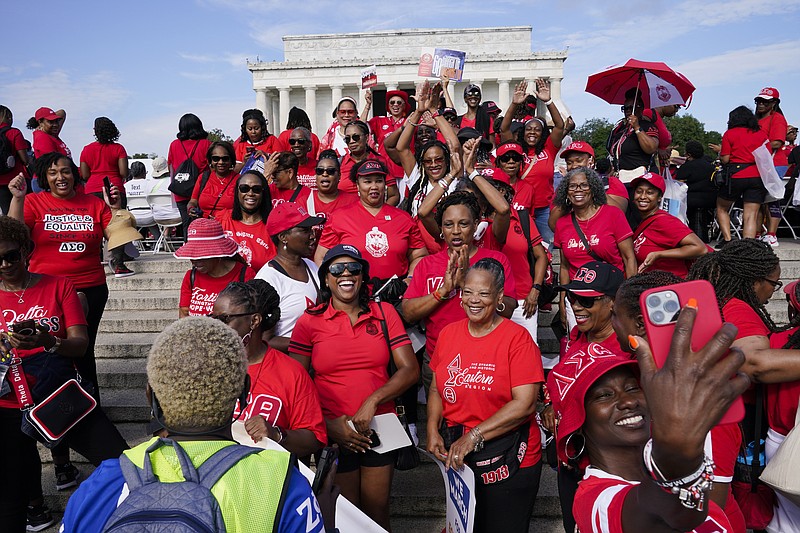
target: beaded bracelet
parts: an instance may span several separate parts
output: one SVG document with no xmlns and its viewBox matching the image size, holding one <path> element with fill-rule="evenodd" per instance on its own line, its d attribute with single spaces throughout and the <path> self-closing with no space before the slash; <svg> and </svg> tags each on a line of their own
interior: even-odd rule
<svg viewBox="0 0 800 533">
<path fill-rule="evenodd" d="M 696 471 L 680 479 L 668 480 L 658 468 L 652 457 L 652 450 L 653 442 L 651 438 L 646 444 L 643 451 L 644 466 L 657 486 L 668 492 L 677 496 L 684 507 L 701 511 L 704 507 L 705 493 L 712 489 L 714 477 L 714 462 L 705 455 L 703 460 Z"/>
</svg>

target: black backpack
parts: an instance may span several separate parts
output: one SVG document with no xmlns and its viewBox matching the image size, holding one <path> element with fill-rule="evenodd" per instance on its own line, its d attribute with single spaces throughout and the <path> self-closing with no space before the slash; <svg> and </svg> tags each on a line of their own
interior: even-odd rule
<svg viewBox="0 0 800 533">
<path fill-rule="evenodd" d="M 177 169 L 168 188 L 171 192 L 179 196 L 190 197 L 196 183 L 199 172 L 199 168 L 193 160 L 193 156 L 199 143 L 196 143 L 192 150 L 191 154 L 187 153 L 182 141 L 181 144 L 182 147 L 187 156 L 187 158 Z"/>
<path fill-rule="evenodd" d="M 4 127 L 0 128 L 0 174 L 5 174 L 10 172 L 14 169 L 16 162 L 15 152 L 11 143 L 8 139 L 6 134 L 11 128 L 9 125 Z"/>
</svg>

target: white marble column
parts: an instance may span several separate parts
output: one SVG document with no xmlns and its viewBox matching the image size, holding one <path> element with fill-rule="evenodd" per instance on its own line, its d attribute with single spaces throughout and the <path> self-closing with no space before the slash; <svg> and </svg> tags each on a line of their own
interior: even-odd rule
<svg viewBox="0 0 800 533">
<path fill-rule="evenodd" d="M 271 98 L 271 117 L 270 125 L 268 129 L 274 134 L 278 134 L 285 128 L 285 123 L 281 124 L 279 122 L 279 99 L 273 96 Z"/>
<path fill-rule="evenodd" d="M 282 131 L 285 126 L 287 122 L 290 108 L 290 93 L 291 89 L 288 87 L 279 87 L 279 113 L 280 131 Z"/>
<path fill-rule="evenodd" d="M 547 117 L 548 115 L 547 107 L 545 106 L 543 101 L 537 99 L 537 116 L 542 117 Z M 552 81 L 547 77 L 540 77 L 546 81 Z M 532 93 L 534 89 L 531 89 L 529 84 L 529 92 Z M 551 99 L 553 98 L 552 89 L 551 85 Z"/>
<path fill-rule="evenodd" d="M 333 112 L 338 104 L 342 97 L 342 93 L 343 85 L 332 85 L 331 88 L 332 95 L 331 100 L 331 112 Z"/>
<path fill-rule="evenodd" d="M 498 80 L 499 92 L 498 102 L 497 103 L 501 110 L 501 113 L 505 113 L 511 101 L 510 96 L 510 84 L 509 80 Z"/>
<path fill-rule="evenodd" d="M 553 100 L 560 101 L 561 99 L 561 86 L 562 78 L 551 78 L 550 81 L 551 97 Z"/>
<path fill-rule="evenodd" d="M 268 122 L 268 131 L 272 132 L 275 128 L 274 124 L 273 105 L 273 99 L 270 93 L 265 89 L 263 89 L 263 108 L 259 107 L 263 111 L 266 118 Z"/>
<path fill-rule="evenodd" d="M 260 88 L 255 90 L 256 94 L 256 108 L 260 110 L 267 116 L 268 112 L 267 105 L 267 101 L 266 88 Z"/>
<path fill-rule="evenodd" d="M 316 85 L 312 86 L 304 87 L 305 91 L 305 111 L 311 121 L 312 128 L 313 130 L 315 126 L 316 116 Z"/>
</svg>

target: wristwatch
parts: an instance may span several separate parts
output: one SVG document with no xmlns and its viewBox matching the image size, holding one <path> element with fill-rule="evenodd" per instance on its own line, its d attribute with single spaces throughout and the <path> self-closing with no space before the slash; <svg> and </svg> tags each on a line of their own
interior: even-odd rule
<svg viewBox="0 0 800 533">
<path fill-rule="evenodd" d="M 542 290 L 542 285 L 537 283 L 538 284 L 533 284 L 532 287 L 537 290 L 541 292 Z"/>
<path fill-rule="evenodd" d="M 56 353 L 60 347 L 62 343 L 62 339 L 59 337 L 53 336 L 55 342 L 54 342 L 53 346 L 48 349 L 48 347 L 44 350 L 50 353 Z"/>
<path fill-rule="evenodd" d="M 274 426 L 275 429 L 278 433 L 279 437 L 277 441 L 275 441 L 279 444 L 281 444 L 285 439 L 286 435 L 284 431 L 278 426 Z"/>
</svg>

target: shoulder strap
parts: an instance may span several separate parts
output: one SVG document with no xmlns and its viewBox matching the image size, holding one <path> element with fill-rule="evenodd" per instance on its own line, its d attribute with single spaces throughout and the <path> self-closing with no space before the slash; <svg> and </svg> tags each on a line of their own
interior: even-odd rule
<svg viewBox="0 0 800 533">
<path fill-rule="evenodd" d="M 574 227 L 584 247 L 588 254 L 598 261 L 605 262 L 595 254 L 588 242 L 585 235 L 580 227 L 576 216 L 574 212 L 572 212 L 571 217 Z"/>
<path fill-rule="evenodd" d="M 216 452 L 199 467 L 197 469 L 199 476 L 199 483 L 209 490 L 218 482 L 221 477 L 242 459 L 248 456 L 262 451 L 258 448 L 234 444 L 236 445 L 227 446 Z"/>
<path fill-rule="evenodd" d="M 217 206 L 227 189 L 234 180 L 235 176 L 231 176 L 231 177 L 226 184 L 222 191 L 218 194 L 217 198 L 212 207 L 209 213 L 209 218 L 216 209 Z M 200 191 L 202 192 L 202 188 L 204 187 L 204 183 L 201 182 L 201 187 Z M 204 176 L 205 181 L 207 182 L 208 178 L 207 176 Z"/>
<path fill-rule="evenodd" d="M 285 276 L 293 279 L 285 269 L 280 263 L 273 259 L 268 262 L 269 267 L 270 266 Z M 303 264 L 307 272 L 308 276 L 315 288 L 318 297 L 319 295 L 319 287 L 315 277 L 308 266 L 308 265 L 304 260 Z"/>
<path fill-rule="evenodd" d="M 302 188 L 302 184 L 298 184 L 289 200 L 289 202 L 295 202 L 300 193 Z"/>
<path fill-rule="evenodd" d="M 192 291 L 194 287 L 196 274 L 196 267 L 192 267 L 190 273 L 190 291 Z"/>
<path fill-rule="evenodd" d="M 193 159 L 193 156 L 199 144 L 199 140 L 198 142 L 197 140 L 189 156 L 190 159 Z M 185 147 L 184 150 L 185 152 Z"/>
<path fill-rule="evenodd" d="M 182 474 L 185 480 L 190 482 L 199 483 L 200 479 L 197 470 L 192 463 L 188 455 L 182 447 L 172 439 L 164 438 L 159 438 L 150 445 L 146 450 L 144 456 L 144 468 L 141 470 L 134 466 L 140 472 L 137 472 L 139 478 L 143 484 L 152 483 L 158 481 L 153 471 L 150 454 L 163 446 L 171 446 L 175 452 L 181 467 Z M 120 461 L 121 467 L 124 462 Z M 128 479 L 126 475 L 126 483 Z"/>
<path fill-rule="evenodd" d="M 530 274 L 532 279 L 535 279 L 535 260 L 531 238 L 530 226 L 531 218 L 529 211 L 526 209 L 517 210 L 518 212 L 521 228 L 526 241 L 527 249 L 527 256 Z"/>
<path fill-rule="evenodd" d="M 660 213 L 658 211 L 648 219 L 639 224 L 636 229 L 634 235 L 634 239 L 639 236 L 655 221 L 656 217 L 660 216 Z"/>
<path fill-rule="evenodd" d="M 240 282 L 244 282 L 245 281 L 245 277 L 247 266 L 246 264 L 243 264 L 241 267 L 239 274 L 239 280 Z"/>
<path fill-rule="evenodd" d="M 524 180 L 530 172 L 536 163 L 536 157 L 531 159 L 529 164 L 522 175 L 519 179 L 524 181 Z"/>
</svg>

